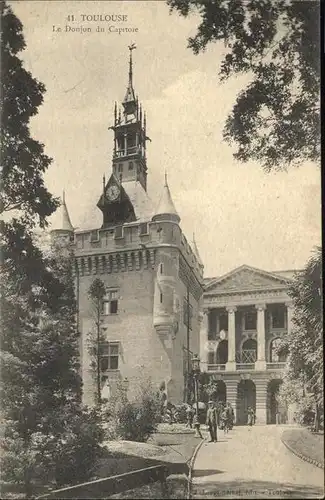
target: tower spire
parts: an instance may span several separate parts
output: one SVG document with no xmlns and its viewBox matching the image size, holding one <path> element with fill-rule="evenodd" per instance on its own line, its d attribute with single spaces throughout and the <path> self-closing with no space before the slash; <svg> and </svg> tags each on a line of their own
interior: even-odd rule
<svg viewBox="0 0 325 500">
<path fill-rule="evenodd" d="M 128 47 L 130 52 L 129 61 L 129 86 L 133 87 L 133 80 L 132 82 L 133 76 L 133 65 L 132 56 L 132 52 L 136 47 L 136 45 L 134 43 L 129 46 Z"/>
<path fill-rule="evenodd" d="M 129 112 L 133 113 L 136 109 L 136 100 L 134 91 L 133 86 L 133 68 L 132 51 L 137 47 L 134 43 L 130 45 L 129 44 L 128 48 L 130 52 L 129 59 L 129 79 L 126 94 L 123 103 L 122 103 L 124 107 L 126 113 L 129 114 L 128 111 Z"/>
</svg>

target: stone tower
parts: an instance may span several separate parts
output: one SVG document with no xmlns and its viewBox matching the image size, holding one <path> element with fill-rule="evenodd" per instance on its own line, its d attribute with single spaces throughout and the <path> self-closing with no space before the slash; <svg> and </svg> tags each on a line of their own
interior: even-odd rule
<svg viewBox="0 0 325 500">
<path fill-rule="evenodd" d="M 134 90 L 133 79 L 133 44 L 130 48 L 127 92 L 121 106 L 115 105 L 112 130 L 114 134 L 112 165 L 108 181 L 104 178 L 97 207 L 102 213 L 102 225 L 88 230 L 75 231 L 76 276 L 78 304 L 78 322 L 82 338 L 81 361 L 85 403 L 91 404 L 94 400 L 95 383 L 91 365 L 88 338 L 94 331 L 94 318 L 88 292 L 93 281 L 98 277 L 104 284 L 107 293 L 102 302 L 101 329 L 103 340 L 101 347 L 101 370 L 103 394 L 111 394 L 119 380 L 125 382 L 130 397 L 136 397 L 137 388 L 142 381 L 150 379 L 156 390 L 164 383 L 168 398 L 175 403 L 182 401 L 184 396 L 184 374 L 189 354 L 199 352 L 199 310 L 203 279 L 203 265 L 181 231 L 179 216 L 173 202 L 166 175 L 160 202 L 152 202 L 147 194 L 146 119 Z"/>
</svg>

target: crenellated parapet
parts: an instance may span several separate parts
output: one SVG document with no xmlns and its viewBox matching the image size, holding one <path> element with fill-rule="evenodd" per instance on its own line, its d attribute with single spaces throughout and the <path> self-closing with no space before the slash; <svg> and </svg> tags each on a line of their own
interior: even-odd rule
<svg viewBox="0 0 325 500">
<path fill-rule="evenodd" d="M 152 269 L 155 267 L 156 257 L 156 250 L 152 247 L 151 249 L 145 250 L 141 249 L 129 251 L 123 251 L 100 255 L 80 256 L 75 256 L 75 267 L 74 272 L 80 276 L 117 273 L 121 272 L 136 271 L 143 269 Z"/>
<path fill-rule="evenodd" d="M 114 254 L 119 261 L 117 266 L 120 271 L 146 268 L 153 263 L 153 250 L 159 248 L 177 248 L 181 253 L 182 270 L 180 274 L 184 282 L 192 274 L 196 277 L 193 282 L 192 289 L 197 288 L 196 282 L 201 282 L 203 278 L 203 269 L 197 257 L 178 224 L 172 221 L 159 220 L 146 222 L 125 224 L 111 228 L 105 228 L 93 230 L 75 232 L 74 241 L 74 247 L 76 259 L 83 258 L 82 270 L 90 266 L 92 270 L 102 267 L 109 269 Z M 104 255 L 106 257 L 105 265 L 103 259 Z"/>
</svg>

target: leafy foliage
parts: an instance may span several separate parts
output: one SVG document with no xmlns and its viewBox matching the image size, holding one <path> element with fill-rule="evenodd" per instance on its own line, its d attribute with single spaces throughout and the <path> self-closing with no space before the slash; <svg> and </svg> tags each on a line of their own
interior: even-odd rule
<svg viewBox="0 0 325 500">
<path fill-rule="evenodd" d="M 97 455 L 102 432 L 95 414 L 82 407 L 81 402 L 82 383 L 79 374 L 79 338 L 75 321 L 75 302 L 72 269 L 72 256 L 69 251 L 57 248 L 45 255 L 36 245 L 33 231 L 37 226 L 44 228 L 47 224 L 47 218 L 57 208 L 57 202 L 47 190 L 44 184 L 43 175 L 51 161 L 44 153 L 43 146 L 29 136 L 29 119 L 36 114 L 43 99 L 44 87 L 25 71 L 17 55 L 25 46 L 21 24 L 5 1 L 1 3 L 1 94 L 0 98 L 2 119 L 1 140 L 2 175 L 1 212 L 9 212 L 6 221 L 1 224 L 1 305 L 0 326 L 2 331 L 0 356 L 1 374 L 0 396 L 1 400 L 2 452 L 0 457 L 2 480 L 21 484 L 26 497 L 33 497 L 36 483 L 49 481 L 59 484 L 89 475 Z"/>
<path fill-rule="evenodd" d="M 101 323 L 102 305 L 103 299 L 106 293 L 105 286 L 103 282 L 100 279 L 96 278 L 92 283 L 88 291 L 88 295 L 91 301 L 92 311 L 94 320 L 95 332 L 91 331 L 89 334 L 89 350 L 91 357 L 91 367 L 95 375 L 96 385 L 96 400 L 97 404 L 101 404 L 101 364 L 100 366 L 101 361 L 100 357 L 101 353 L 100 349 L 101 343 L 105 341 L 105 339 L 101 331 Z"/>
<path fill-rule="evenodd" d="M 293 318 L 293 329 L 284 339 L 280 350 L 288 356 L 284 385 L 281 389 L 282 397 L 290 398 L 295 397 L 299 405 L 299 395 L 304 394 L 304 400 L 312 395 L 316 412 L 319 418 L 323 408 L 323 329 L 322 306 L 322 258 L 321 249 L 318 248 L 303 270 L 297 274 L 289 291 L 289 295 L 292 297 L 294 309 Z"/>
<path fill-rule="evenodd" d="M 150 383 L 140 385 L 138 392 L 133 395 L 133 399 L 131 402 L 128 398 L 125 386 L 122 381 L 117 387 L 113 396 L 109 401 L 106 408 L 106 412 L 109 422 L 108 426 L 110 430 L 111 436 L 118 437 L 123 439 L 141 442 L 145 442 L 156 430 L 157 426 L 161 419 L 161 406 L 159 396 L 152 388 Z"/>
<path fill-rule="evenodd" d="M 2 163 L 1 182 L 0 213 L 16 210 L 22 211 L 23 221 L 30 224 L 37 219 L 41 226 L 46 225 L 46 217 L 52 214 L 58 205 L 58 201 L 49 193 L 44 184 L 43 175 L 52 161 L 44 152 L 44 146 L 32 138 L 29 131 L 29 121 L 38 111 L 38 107 L 42 104 L 45 88 L 43 84 L 34 79 L 30 73 L 24 69 L 23 65 L 17 54 L 25 48 L 25 43 L 22 31 L 23 26 L 6 2 L 1 2 L 1 82 L 0 102 L 1 120 L 1 159 Z"/>
<path fill-rule="evenodd" d="M 319 3 L 311 0 L 216 0 L 209 2 L 205 0 L 166 0 L 171 9 L 186 17 L 194 12 L 199 13 L 201 20 L 196 35 L 188 39 L 188 46 L 196 54 L 203 52 L 210 43 L 224 41 L 226 54 L 221 65 L 220 76 L 221 80 L 226 80 L 229 76 L 239 74 L 250 74 L 251 80 L 247 87 L 240 92 L 225 125 L 224 134 L 227 141 L 236 144 L 237 150 L 234 156 L 241 161 L 256 160 L 261 162 L 265 170 L 282 169 L 289 165 L 297 165 L 306 160 L 318 161 L 320 157 L 320 112 L 319 99 L 320 77 L 320 54 Z"/>
</svg>

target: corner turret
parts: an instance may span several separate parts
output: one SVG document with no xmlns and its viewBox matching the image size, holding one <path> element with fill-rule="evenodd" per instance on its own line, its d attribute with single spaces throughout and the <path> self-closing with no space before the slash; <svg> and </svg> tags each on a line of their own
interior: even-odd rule
<svg viewBox="0 0 325 500">
<path fill-rule="evenodd" d="M 63 191 L 62 201 L 60 206 L 58 209 L 58 220 L 57 227 L 54 226 L 52 230 L 50 231 L 51 237 L 52 242 L 59 240 L 57 239 L 68 241 L 72 241 L 74 236 L 74 229 L 71 222 L 65 199 L 65 192 Z"/>
<path fill-rule="evenodd" d="M 159 221 L 163 220 L 165 221 L 167 220 L 175 222 L 178 224 L 181 220 L 177 212 L 172 199 L 167 180 L 167 175 L 165 172 L 165 182 L 163 191 L 158 208 L 155 215 L 152 218 L 153 221 Z"/>
<path fill-rule="evenodd" d="M 198 262 L 199 266 L 203 272 L 203 270 L 204 266 L 201 258 L 199 252 L 196 242 L 195 238 L 195 234 L 193 233 L 192 247 L 193 251 L 194 254 Z"/>
</svg>

